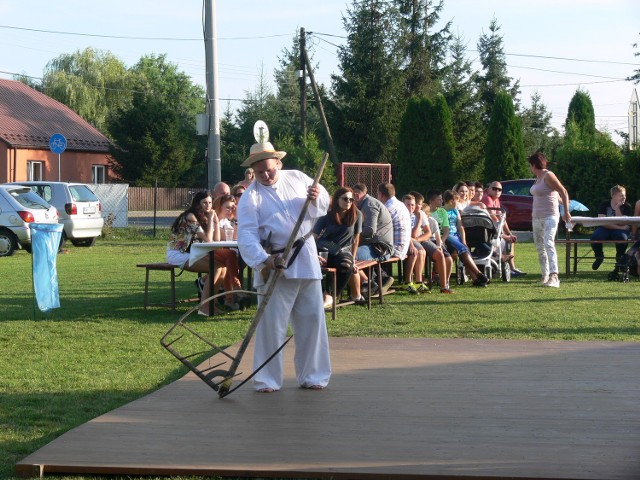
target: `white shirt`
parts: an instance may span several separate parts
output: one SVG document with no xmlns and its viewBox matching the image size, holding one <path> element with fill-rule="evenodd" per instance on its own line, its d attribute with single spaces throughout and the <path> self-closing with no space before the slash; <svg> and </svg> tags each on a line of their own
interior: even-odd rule
<svg viewBox="0 0 640 480">
<path fill-rule="evenodd" d="M 280 250 L 285 248 L 307 197 L 307 190 L 314 180 L 298 170 L 280 170 L 277 182 L 271 186 L 265 186 L 256 181 L 252 182 L 240 199 L 237 209 L 238 231 L 238 244 L 243 260 L 253 269 L 264 263 L 269 255 L 259 243 L 265 241 L 271 232 L 271 250 Z M 310 236 L 289 268 L 284 270 L 283 275 L 290 279 L 322 279 L 314 238 Z M 311 231 L 317 219 L 325 215 L 328 210 L 330 198 L 323 186 L 319 185 L 320 193 L 317 199 L 309 204 L 306 216 L 297 235 L 298 239 Z M 254 287 L 262 284 L 262 275 L 254 275 Z"/>
</svg>

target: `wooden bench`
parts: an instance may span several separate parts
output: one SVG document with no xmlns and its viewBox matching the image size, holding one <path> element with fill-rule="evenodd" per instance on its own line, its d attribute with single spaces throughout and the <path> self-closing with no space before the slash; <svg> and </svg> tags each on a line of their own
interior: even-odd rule
<svg viewBox="0 0 640 480">
<path fill-rule="evenodd" d="M 324 267 L 320 269 L 331 286 L 333 304 L 331 309 L 332 313 L 332 320 L 335 320 L 337 316 L 337 308 L 355 304 L 354 300 L 342 300 L 342 292 L 336 292 L 337 288 L 337 269 L 332 267 Z M 356 264 L 359 270 L 366 270 L 368 278 L 372 278 L 373 268 L 376 268 L 378 278 L 381 278 L 383 263 L 394 263 L 400 261 L 395 256 L 383 262 L 379 262 L 372 260 L 357 261 Z M 383 304 L 383 296 L 395 292 L 395 290 L 388 290 L 384 293 L 380 287 L 377 294 L 380 304 Z M 370 288 L 365 295 L 367 308 L 371 310 L 371 305 L 372 293 Z"/>
<path fill-rule="evenodd" d="M 145 276 L 144 301 L 144 307 L 145 311 L 149 306 L 169 306 L 174 312 L 178 301 L 176 299 L 176 283 L 175 279 L 182 274 L 183 270 L 179 267 L 168 263 L 144 263 L 135 265 L 139 268 L 145 268 Z M 150 303 L 148 298 L 149 294 L 149 279 L 151 271 L 162 271 L 170 273 L 170 302 Z M 189 302 L 198 301 L 198 298 L 191 298 L 187 299 L 181 300 L 179 302 Z M 175 274 L 178 269 L 179 273 Z"/>
<path fill-rule="evenodd" d="M 619 244 L 623 243 L 629 245 L 634 243 L 633 239 L 623 240 L 597 240 L 568 238 L 566 239 L 557 239 L 555 242 L 556 245 L 565 245 L 566 257 L 565 261 L 566 271 L 566 276 L 570 277 L 571 274 L 576 275 L 578 264 L 581 260 L 588 259 L 595 259 L 595 255 L 589 255 L 594 251 L 590 250 L 587 253 L 580 256 L 578 254 L 578 246 L 581 245 L 602 244 Z M 605 256 L 605 259 L 615 259 L 615 257 Z M 573 259 L 573 269 L 571 268 Z"/>
</svg>

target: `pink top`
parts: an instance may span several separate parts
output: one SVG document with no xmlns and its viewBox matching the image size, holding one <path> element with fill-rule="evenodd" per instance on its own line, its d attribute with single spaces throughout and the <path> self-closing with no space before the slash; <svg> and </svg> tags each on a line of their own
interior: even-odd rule
<svg viewBox="0 0 640 480">
<path fill-rule="evenodd" d="M 559 197 L 558 193 L 547 185 L 544 180 L 548 172 L 549 171 L 545 171 L 544 175 L 536 179 L 534 185 L 530 188 L 530 192 L 533 196 L 533 205 L 532 218 L 559 217 Z"/>
<path fill-rule="evenodd" d="M 499 198 L 495 198 L 490 196 L 488 193 L 484 193 L 482 199 L 482 203 L 489 208 L 501 208 L 500 202 Z"/>
</svg>

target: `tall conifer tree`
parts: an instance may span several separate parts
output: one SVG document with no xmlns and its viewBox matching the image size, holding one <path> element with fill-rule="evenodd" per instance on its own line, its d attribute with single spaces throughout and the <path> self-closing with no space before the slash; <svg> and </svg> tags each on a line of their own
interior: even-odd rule
<svg viewBox="0 0 640 480">
<path fill-rule="evenodd" d="M 527 175 L 527 163 L 525 158 L 521 123 L 515 112 L 511 95 L 506 92 L 499 92 L 495 98 L 487 135 L 485 154 L 485 181 L 490 181 L 521 178 Z"/>
</svg>

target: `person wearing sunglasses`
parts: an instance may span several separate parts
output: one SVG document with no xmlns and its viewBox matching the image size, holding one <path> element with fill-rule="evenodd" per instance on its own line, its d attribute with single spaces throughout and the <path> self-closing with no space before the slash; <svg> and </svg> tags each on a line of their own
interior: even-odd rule
<svg viewBox="0 0 640 480">
<path fill-rule="evenodd" d="M 319 254 L 320 266 L 337 268 L 336 285 L 336 298 L 340 299 L 340 294 L 347 284 L 351 276 L 358 272 L 354 260 L 359 243 L 359 237 L 362 230 L 362 214 L 356 207 L 352 189 L 348 187 L 340 187 L 333 193 L 330 209 L 326 215 L 318 219 L 313 229 Z M 360 294 L 358 282 L 357 291 L 351 292 L 351 300 L 357 303 L 364 303 L 364 299 Z M 331 308 L 333 300 L 332 296 L 325 294 L 325 308 Z M 321 254 L 326 252 L 326 257 Z"/>
<path fill-rule="evenodd" d="M 517 236 L 512 233 L 505 218 L 503 226 L 502 239 L 501 238 L 503 257 L 501 261 L 508 262 L 511 270 L 511 276 L 516 277 L 525 275 L 527 274 L 515 266 L 515 244 L 517 241 Z M 490 183 L 482 198 L 482 202 L 488 209 L 494 221 L 498 221 L 499 210 L 492 210 L 501 208 L 500 198 L 503 190 L 502 183 L 495 181 Z"/>
</svg>

